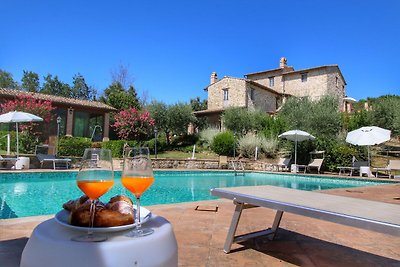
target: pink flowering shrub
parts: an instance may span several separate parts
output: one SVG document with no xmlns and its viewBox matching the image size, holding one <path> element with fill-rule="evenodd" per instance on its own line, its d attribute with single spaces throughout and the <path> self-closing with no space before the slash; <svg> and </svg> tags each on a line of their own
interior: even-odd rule
<svg viewBox="0 0 400 267">
<path fill-rule="evenodd" d="M 18 95 L 15 100 L 9 100 L 1 104 L 0 103 L 0 108 L 3 113 L 14 111 L 20 111 L 30 113 L 38 116 L 43 118 L 44 123 L 48 124 L 52 120 L 52 115 L 51 111 L 56 108 L 52 106 L 52 102 L 48 100 L 40 100 L 28 95 Z M 38 142 L 39 138 L 43 133 L 42 130 L 44 129 L 48 129 L 48 127 L 40 127 L 39 123 L 21 123 L 18 125 L 21 132 L 22 150 L 24 152 L 31 152 L 35 142 Z"/>
<path fill-rule="evenodd" d="M 44 122 L 49 123 L 52 117 L 51 112 L 54 108 L 51 101 L 47 100 L 42 100 L 36 99 L 31 96 L 27 95 L 18 95 L 15 100 L 10 100 L 0 105 L 2 112 L 5 113 L 12 111 L 21 111 L 30 113 L 38 116 L 43 118 Z"/>
<path fill-rule="evenodd" d="M 115 122 L 111 126 L 116 130 L 117 134 L 121 139 L 128 140 L 138 140 L 145 136 L 149 134 L 151 130 L 154 126 L 155 122 L 148 111 L 140 111 L 135 108 L 130 108 L 121 111 L 115 115 Z"/>
</svg>

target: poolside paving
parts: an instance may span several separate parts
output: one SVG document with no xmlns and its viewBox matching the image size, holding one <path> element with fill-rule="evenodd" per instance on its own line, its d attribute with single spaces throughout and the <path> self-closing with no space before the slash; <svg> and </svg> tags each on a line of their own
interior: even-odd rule
<svg viewBox="0 0 400 267">
<path fill-rule="evenodd" d="M 178 243 L 179 251 L 179 266 L 353 266 L 400 266 L 400 238 L 342 225 L 287 213 L 283 217 L 280 229 L 274 241 L 270 241 L 266 238 L 259 238 L 240 244 L 233 245 L 233 251 L 229 254 L 225 254 L 222 249 L 230 222 L 234 207 L 231 201 L 227 200 L 206 201 L 167 205 L 159 205 L 147 207 L 153 212 L 166 218 L 172 223 Z M 35 225 L 53 216 L 38 216 L 33 217 L 4 220 L 0 220 L 0 266 L 19 266 L 20 257 L 23 249 Z M 320 191 L 325 193 L 373 200 L 396 204 L 400 204 L 400 184 Z M 273 221 L 274 211 L 264 208 L 256 208 L 244 211 L 238 229 L 238 234 L 264 229 Z"/>
</svg>

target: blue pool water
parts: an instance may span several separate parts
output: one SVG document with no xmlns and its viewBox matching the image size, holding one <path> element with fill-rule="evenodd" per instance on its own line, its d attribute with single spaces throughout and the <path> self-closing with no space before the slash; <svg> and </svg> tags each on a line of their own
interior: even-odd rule
<svg viewBox="0 0 400 267">
<path fill-rule="evenodd" d="M 262 185 L 269 185 L 306 190 L 320 190 L 338 188 L 368 186 L 383 184 L 385 182 L 350 179 L 338 179 L 323 177 L 296 175 L 284 174 L 248 173 L 244 176 L 235 176 L 233 172 L 210 172 L 160 171 L 155 173 L 155 182 L 142 197 L 142 205 L 166 204 L 214 199 L 209 195 L 209 189 L 217 187 L 224 187 Z M 51 173 L 0 173 L 0 219 L 52 214 L 62 209 L 62 204 L 71 199 L 75 199 L 82 195 L 75 182 L 76 172 L 57 172 Z M 110 197 L 119 194 L 125 194 L 132 197 L 130 193 L 123 188 L 120 181 L 121 172 L 115 172 L 115 183 L 112 189 L 100 199 L 107 203 Z"/>
</svg>

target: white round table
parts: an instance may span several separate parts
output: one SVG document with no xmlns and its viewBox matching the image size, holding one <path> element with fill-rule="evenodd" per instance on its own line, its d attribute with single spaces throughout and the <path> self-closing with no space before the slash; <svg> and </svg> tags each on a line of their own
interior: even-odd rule
<svg viewBox="0 0 400 267">
<path fill-rule="evenodd" d="M 146 227 L 150 227 L 154 229 L 154 233 L 150 235 L 138 238 L 133 238 L 124 236 L 128 231 L 108 233 L 98 233 L 108 236 L 107 241 L 101 242 L 79 242 L 71 241 L 71 237 L 84 234 L 84 232 L 73 230 L 61 225 L 52 219 L 43 222 L 35 228 L 23 251 L 21 259 L 21 267 L 36 266 L 78 267 L 83 266 L 92 266 L 101 267 L 116 266 L 120 267 L 129 266 L 178 266 L 177 244 L 171 224 L 165 218 L 153 214 L 151 218 L 142 226 Z"/>
<path fill-rule="evenodd" d="M 359 171 L 360 173 L 360 177 L 362 177 L 364 173 L 365 175 L 366 173 L 367 177 L 371 177 L 371 173 L 370 168 L 369 166 L 361 166 Z"/>
<path fill-rule="evenodd" d="M 29 169 L 30 167 L 30 158 L 28 157 L 18 157 L 15 163 L 15 169 L 19 170 L 24 169 Z"/>
</svg>

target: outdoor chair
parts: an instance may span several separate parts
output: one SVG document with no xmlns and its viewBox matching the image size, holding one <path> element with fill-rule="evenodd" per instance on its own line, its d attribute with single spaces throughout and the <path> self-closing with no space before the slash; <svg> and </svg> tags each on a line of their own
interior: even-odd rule
<svg viewBox="0 0 400 267">
<path fill-rule="evenodd" d="M 278 159 L 278 163 L 274 164 L 272 164 L 268 165 L 272 167 L 272 170 L 273 172 L 275 167 L 277 171 L 288 171 L 290 170 L 291 158 L 292 157 L 281 157 Z"/>
<path fill-rule="evenodd" d="M 323 158 L 321 159 L 312 159 L 309 164 L 305 166 L 304 172 L 309 171 L 307 172 L 311 172 L 311 169 L 316 169 L 319 175 L 324 159 Z"/>
<path fill-rule="evenodd" d="M 48 149 L 52 147 L 51 146 L 45 145 L 37 145 L 35 148 L 35 153 L 38 160 L 40 164 L 40 168 L 43 168 L 44 164 L 47 163 L 52 163 L 53 170 L 54 169 L 59 168 L 64 168 L 68 169 L 71 162 L 71 159 L 67 158 L 59 158 L 54 155 L 50 154 L 38 153 L 38 148 L 44 148 Z"/>
<path fill-rule="evenodd" d="M 354 159 L 353 158 L 353 162 L 352 166 L 340 166 L 336 167 L 339 169 L 339 175 L 342 175 L 342 171 L 344 173 L 347 171 L 349 171 L 349 175 L 351 176 L 354 174 L 352 173 L 360 172 L 360 167 L 367 167 L 369 166 L 368 161 L 357 161 Z"/>
<path fill-rule="evenodd" d="M 6 167 L 8 163 L 10 163 L 14 166 L 17 160 L 17 158 L 5 158 L 0 155 L 0 162 L 1 166 L 2 166 Z"/>
<path fill-rule="evenodd" d="M 375 171 L 376 169 L 376 175 L 374 176 L 378 177 L 379 170 L 387 174 L 390 179 L 392 175 L 392 171 L 400 171 L 400 160 L 389 160 L 389 162 L 387 166 L 382 168 L 374 168 Z M 394 173 L 393 176 L 394 178 Z"/>
</svg>

